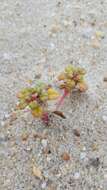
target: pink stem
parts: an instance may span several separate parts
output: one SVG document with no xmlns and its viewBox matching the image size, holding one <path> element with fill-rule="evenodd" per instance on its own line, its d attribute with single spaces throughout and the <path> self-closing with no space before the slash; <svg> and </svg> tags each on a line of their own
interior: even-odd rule
<svg viewBox="0 0 107 190">
<path fill-rule="evenodd" d="M 44 113 L 42 117 L 42 120 L 44 124 L 48 125 L 49 123 L 49 118 L 48 113 Z"/>
<path fill-rule="evenodd" d="M 64 93 L 59 100 L 56 107 L 56 110 L 60 109 L 59 108 L 63 103 L 66 96 L 68 96 L 69 92 L 65 89 L 64 88 Z"/>
</svg>

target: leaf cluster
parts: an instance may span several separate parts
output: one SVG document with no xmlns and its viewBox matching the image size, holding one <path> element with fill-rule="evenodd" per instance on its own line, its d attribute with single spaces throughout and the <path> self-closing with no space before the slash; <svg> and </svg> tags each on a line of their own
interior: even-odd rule
<svg viewBox="0 0 107 190">
<path fill-rule="evenodd" d="M 71 91 L 75 89 L 80 91 L 81 92 L 85 92 L 87 89 L 87 85 L 85 81 L 84 80 L 84 76 L 86 73 L 86 71 L 82 68 L 78 68 L 77 66 L 77 68 L 71 65 L 68 65 L 62 73 L 58 76 L 58 80 L 60 81 L 59 85 L 60 89 L 64 89 L 70 93 Z"/>
<path fill-rule="evenodd" d="M 42 117 L 45 112 L 47 112 L 47 105 L 48 101 L 54 100 L 58 98 L 59 96 L 58 92 L 49 85 L 43 84 L 45 83 L 39 83 L 41 84 L 37 84 L 35 87 L 27 88 L 26 88 L 20 91 L 17 96 L 19 100 L 18 108 L 21 109 L 25 109 L 26 107 L 30 109 L 33 116 L 36 117 Z"/>
<path fill-rule="evenodd" d="M 49 122 L 49 115 L 48 115 L 50 111 L 48 109 L 48 102 L 51 101 L 59 99 L 58 100 L 56 109 L 53 113 L 58 115 L 62 117 L 62 118 L 66 118 L 65 117 L 62 112 L 58 111 L 59 108 L 68 94 L 69 94 L 74 90 L 78 90 L 81 92 L 85 92 L 87 89 L 87 85 L 84 79 L 84 77 L 86 73 L 86 71 L 82 68 L 75 67 L 71 65 L 68 65 L 60 75 L 59 73 L 58 80 L 58 88 L 64 90 L 64 92 L 62 95 L 55 89 L 50 85 L 44 83 L 40 83 L 38 82 L 36 86 L 32 87 L 33 86 L 26 88 L 22 89 L 17 95 L 18 99 L 19 99 L 19 103 L 17 107 L 18 109 L 22 109 L 28 108 L 31 112 L 34 117 L 41 118 L 45 124 L 48 124 Z"/>
</svg>

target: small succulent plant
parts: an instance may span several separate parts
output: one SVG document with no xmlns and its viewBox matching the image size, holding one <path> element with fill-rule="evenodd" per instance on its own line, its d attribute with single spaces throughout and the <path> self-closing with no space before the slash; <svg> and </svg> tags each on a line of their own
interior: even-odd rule
<svg viewBox="0 0 107 190">
<path fill-rule="evenodd" d="M 86 82 L 84 80 L 84 76 L 86 73 L 86 71 L 82 68 L 75 67 L 71 65 L 68 65 L 65 69 L 58 77 L 59 84 L 59 88 L 64 90 L 64 94 L 63 95 L 60 99 L 57 105 L 57 110 L 63 102 L 66 96 L 67 96 L 74 90 L 79 90 L 81 92 L 85 92 L 87 89 L 88 88 Z"/>
<path fill-rule="evenodd" d="M 51 112 L 63 118 L 66 118 L 62 112 L 58 110 L 61 105 L 63 104 L 64 100 L 73 90 L 77 90 L 81 92 L 85 92 L 87 89 L 87 85 L 85 81 L 84 80 L 84 76 L 86 73 L 84 69 L 72 66 L 73 65 L 68 65 L 62 73 L 58 76 L 58 80 L 59 88 L 64 91 L 63 95 L 61 95 L 50 85 L 42 83 L 37 83 L 37 85 L 33 87 L 29 87 L 21 90 L 18 94 L 17 96 L 19 100 L 19 102 L 17 106 L 17 109 L 23 109 L 28 108 L 31 112 L 34 117 L 41 118 L 44 123 L 48 125 L 49 123 L 49 113 Z M 48 107 L 48 102 L 53 100 L 57 100 L 58 99 L 57 105 L 55 110 L 53 111 L 49 110 Z"/>
<path fill-rule="evenodd" d="M 30 109 L 33 116 L 39 118 L 41 118 L 45 124 L 48 124 L 49 120 L 48 113 L 49 109 L 48 111 L 48 101 L 54 100 L 58 98 L 59 96 L 58 92 L 54 89 L 53 89 L 51 85 L 47 85 L 43 83 L 39 83 L 41 84 L 38 84 L 34 87 L 30 87 L 23 89 L 19 92 L 17 96 L 19 100 L 19 103 L 17 107 L 19 109 L 25 109 L 26 107 Z"/>
</svg>

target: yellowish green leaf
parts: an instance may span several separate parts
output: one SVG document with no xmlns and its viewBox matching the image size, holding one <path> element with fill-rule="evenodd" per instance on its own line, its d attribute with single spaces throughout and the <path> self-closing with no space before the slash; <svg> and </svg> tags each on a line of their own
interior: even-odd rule
<svg viewBox="0 0 107 190">
<path fill-rule="evenodd" d="M 43 113 L 43 111 L 42 107 L 38 105 L 35 109 L 32 110 L 32 115 L 35 117 L 42 117 Z"/>
<path fill-rule="evenodd" d="M 66 86 L 69 88 L 74 88 L 75 86 L 75 82 L 73 80 L 67 79 L 66 82 Z"/>
<path fill-rule="evenodd" d="M 42 101 L 46 101 L 48 98 L 48 94 L 45 92 L 43 92 L 40 97 L 41 102 Z"/>
<path fill-rule="evenodd" d="M 70 65 L 69 65 L 65 68 L 65 72 L 71 74 L 72 74 L 75 69 L 74 66 Z"/>
<path fill-rule="evenodd" d="M 20 99 L 25 99 L 30 95 L 35 92 L 36 92 L 34 88 L 26 88 L 24 89 L 17 94 L 17 97 Z"/>
<path fill-rule="evenodd" d="M 66 78 L 66 77 L 65 73 L 61 73 L 58 77 L 59 82 L 61 80 L 65 80 Z"/>
<path fill-rule="evenodd" d="M 59 93 L 55 90 L 53 88 L 49 88 L 47 92 L 48 94 L 48 99 L 51 100 L 57 99 L 59 97 Z"/>
<path fill-rule="evenodd" d="M 35 110 L 38 106 L 36 101 L 34 101 L 30 103 L 29 106 L 31 109 L 31 110 Z"/>
</svg>

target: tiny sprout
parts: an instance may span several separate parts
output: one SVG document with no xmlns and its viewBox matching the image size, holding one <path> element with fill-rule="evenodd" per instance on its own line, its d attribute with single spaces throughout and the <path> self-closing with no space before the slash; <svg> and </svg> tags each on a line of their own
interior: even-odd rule
<svg viewBox="0 0 107 190">
<path fill-rule="evenodd" d="M 17 96 L 19 100 L 19 103 L 17 107 L 19 109 L 25 109 L 27 106 L 31 111 L 31 112 L 34 117 L 41 118 L 45 124 L 47 124 L 49 123 L 49 119 L 48 112 L 49 112 L 48 107 L 48 101 L 54 100 L 58 98 L 59 96 L 58 92 L 49 85 L 47 85 L 42 83 L 35 86 L 36 87 L 27 88 L 23 89 L 21 92 L 19 92 Z"/>
<path fill-rule="evenodd" d="M 87 89 L 88 88 L 87 85 L 84 80 L 84 76 L 86 73 L 86 71 L 82 68 L 78 68 L 77 66 L 77 68 L 71 65 L 68 65 L 65 69 L 58 77 L 59 84 L 59 88 L 64 90 L 64 94 L 63 95 L 60 99 L 57 105 L 57 110 L 63 102 L 66 96 L 67 96 L 74 90 L 79 90 L 81 92 L 85 92 Z"/>
</svg>

